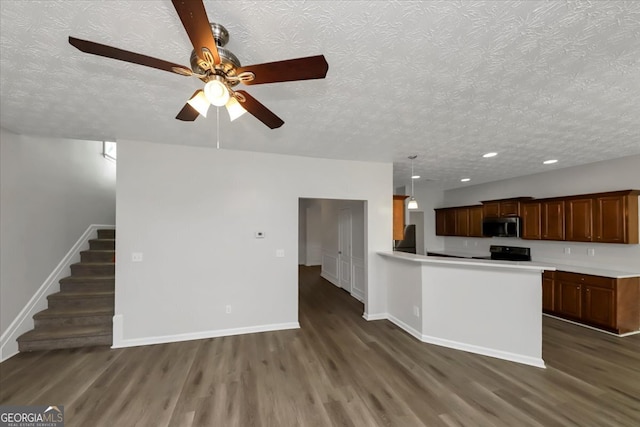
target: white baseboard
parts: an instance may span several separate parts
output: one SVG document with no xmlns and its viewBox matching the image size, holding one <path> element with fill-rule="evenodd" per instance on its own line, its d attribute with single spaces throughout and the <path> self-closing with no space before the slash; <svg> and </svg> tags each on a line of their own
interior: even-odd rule
<svg viewBox="0 0 640 427">
<path fill-rule="evenodd" d="M 404 322 L 392 315 L 389 315 L 387 319 L 411 335 L 417 339 L 422 341 L 422 336 L 421 332 L 410 326 Z"/>
<path fill-rule="evenodd" d="M 181 334 L 139 338 L 131 339 L 123 339 L 122 334 L 122 315 L 116 315 L 114 318 L 114 336 L 112 348 L 122 348 L 169 343 L 212 338 L 245 334 L 294 329 L 299 329 L 300 326 L 298 322 L 262 325 L 247 327 L 219 330 L 205 331 Z"/>
<path fill-rule="evenodd" d="M 546 368 L 545 364 L 543 359 L 509 352 L 463 343 L 426 335 L 422 335 L 420 339 L 424 342 L 463 351 L 515 362 L 541 368 Z"/>
<path fill-rule="evenodd" d="M 384 320 L 388 319 L 389 315 L 386 313 L 367 313 L 365 312 L 362 317 L 367 321 Z"/>
<path fill-rule="evenodd" d="M 320 275 L 323 278 L 328 281 L 332 284 L 338 287 L 340 287 L 340 285 L 338 283 L 338 278 L 324 271 L 322 271 Z"/>
<path fill-rule="evenodd" d="M 115 228 L 114 225 L 91 224 L 85 231 L 41 285 L 5 331 L 0 338 L 0 363 L 18 353 L 17 337 L 34 328 L 33 316 L 38 312 L 46 309 L 48 305 L 47 296 L 59 291 L 59 280 L 70 275 L 70 265 L 80 261 L 80 251 L 88 249 L 88 240 L 95 237 L 96 230 L 104 228 Z"/>
<path fill-rule="evenodd" d="M 566 319 L 552 315 L 551 314 L 543 313 L 543 316 L 545 316 L 562 321 L 586 328 L 603 333 L 617 337 L 625 337 L 640 334 L 640 330 L 628 332 L 629 333 L 618 334 L 608 331 L 577 322 Z"/>
</svg>

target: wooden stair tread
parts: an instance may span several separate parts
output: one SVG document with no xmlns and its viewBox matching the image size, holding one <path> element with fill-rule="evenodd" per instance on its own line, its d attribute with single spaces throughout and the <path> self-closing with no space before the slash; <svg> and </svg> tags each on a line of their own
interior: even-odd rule
<svg viewBox="0 0 640 427">
<path fill-rule="evenodd" d="M 116 293 L 114 291 L 94 290 L 88 290 L 86 291 L 69 291 L 59 292 L 49 295 L 48 299 L 49 298 L 80 298 L 101 297 L 105 297 L 112 296 Z"/>
<path fill-rule="evenodd" d="M 95 262 L 80 262 L 72 264 L 71 265 L 94 266 L 103 266 L 107 265 L 112 266 L 110 265 L 115 265 L 115 262 L 97 262 L 93 261 Z"/>
<path fill-rule="evenodd" d="M 38 328 L 25 333 L 18 338 L 18 340 L 23 342 L 58 339 L 73 338 L 96 336 L 108 336 L 112 335 L 112 326 L 59 326 L 54 328 Z"/>
<path fill-rule="evenodd" d="M 95 316 L 114 315 L 114 307 L 99 307 L 97 308 L 49 308 L 37 313 L 33 316 L 34 319 L 38 319 L 60 317 L 78 317 Z"/>
<path fill-rule="evenodd" d="M 96 280 L 94 281 L 114 280 L 115 278 L 116 277 L 112 275 L 108 276 L 101 276 L 103 275 L 95 276 L 97 275 L 90 276 L 72 275 L 74 276 L 70 276 L 60 279 L 60 282 L 83 281 L 89 281 Z"/>
</svg>

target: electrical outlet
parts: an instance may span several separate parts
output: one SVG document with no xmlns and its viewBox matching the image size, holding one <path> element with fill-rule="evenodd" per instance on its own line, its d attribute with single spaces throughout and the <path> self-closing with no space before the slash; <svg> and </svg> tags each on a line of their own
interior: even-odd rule
<svg viewBox="0 0 640 427">
<path fill-rule="evenodd" d="M 264 232 L 260 231 L 256 231 L 255 234 L 255 238 L 264 238 L 265 236 Z"/>
<path fill-rule="evenodd" d="M 284 249 L 277 249 L 276 252 L 276 257 L 284 257 L 285 255 Z"/>
<path fill-rule="evenodd" d="M 469 244 L 468 240 L 464 240 L 463 242 L 463 246 L 466 247 L 468 247 L 468 242 Z"/>
<path fill-rule="evenodd" d="M 420 315 L 420 310 L 418 306 L 413 306 L 413 312 L 414 316 L 419 317 Z"/>
<path fill-rule="evenodd" d="M 564 250 L 564 254 L 569 255 L 571 254 L 571 248 L 569 247 L 565 247 Z"/>
<path fill-rule="evenodd" d="M 133 254 L 132 252 L 132 262 L 142 262 L 143 260 L 143 253 L 138 252 L 134 252 Z"/>
<path fill-rule="evenodd" d="M 225 310 L 226 314 L 230 314 L 232 311 L 232 306 L 230 305 L 226 305 Z"/>
<path fill-rule="evenodd" d="M 587 251 L 588 256 L 595 256 L 595 249 L 593 248 L 588 248 Z"/>
</svg>

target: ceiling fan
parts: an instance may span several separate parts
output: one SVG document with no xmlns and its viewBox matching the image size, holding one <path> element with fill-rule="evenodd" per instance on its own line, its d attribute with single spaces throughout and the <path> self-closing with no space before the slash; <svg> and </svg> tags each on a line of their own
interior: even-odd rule
<svg viewBox="0 0 640 427">
<path fill-rule="evenodd" d="M 328 64 L 323 55 L 306 57 L 246 66 L 241 66 L 240 62 L 234 54 L 224 47 L 228 41 L 230 35 L 222 25 L 209 22 L 202 0 L 171 0 L 189 37 L 194 49 L 190 57 L 191 68 L 148 56 L 69 36 L 69 43 L 83 52 L 155 68 L 185 76 L 195 76 L 205 83 L 204 90 L 198 88 L 175 118 L 184 121 L 193 121 L 200 115 L 205 116 L 210 105 L 226 106 L 232 121 L 247 111 L 273 130 L 283 125 L 284 121 L 246 92 L 232 89 L 240 83 L 248 85 L 325 78 L 328 70 Z"/>
</svg>

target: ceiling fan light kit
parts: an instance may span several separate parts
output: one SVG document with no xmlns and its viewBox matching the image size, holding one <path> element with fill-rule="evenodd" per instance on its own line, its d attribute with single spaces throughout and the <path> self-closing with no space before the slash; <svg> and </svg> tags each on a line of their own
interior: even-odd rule
<svg viewBox="0 0 640 427">
<path fill-rule="evenodd" d="M 69 43 L 83 52 L 159 69 L 183 76 L 195 76 L 205 83 L 204 90 L 199 90 L 190 98 L 175 118 L 184 121 L 194 121 L 199 115 L 206 116 L 210 104 L 217 107 L 226 106 L 232 121 L 248 112 L 273 130 L 283 125 L 284 121 L 250 95 L 244 91 L 234 91 L 234 87 L 241 83 L 249 85 L 325 78 L 328 70 L 328 64 L 322 55 L 251 65 L 242 67 L 237 57 L 230 51 L 223 47 L 229 42 L 229 34 L 225 27 L 216 23 L 210 23 L 202 0 L 172 0 L 175 9 L 185 29 L 193 47 L 190 57 L 191 68 L 155 58 L 85 40 L 69 37 Z"/>
</svg>

